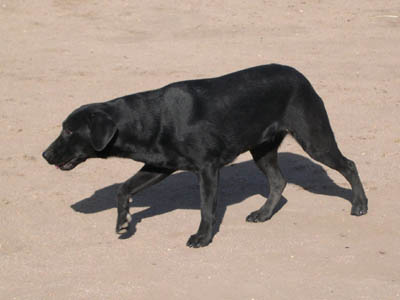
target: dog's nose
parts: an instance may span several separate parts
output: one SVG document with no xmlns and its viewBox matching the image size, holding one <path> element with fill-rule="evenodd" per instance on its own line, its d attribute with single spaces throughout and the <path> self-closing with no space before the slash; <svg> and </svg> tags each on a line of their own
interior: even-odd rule
<svg viewBox="0 0 400 300">
<path fill-rule="evenodd" d="M 42 154 L 43 158 L 47 161 L 49 160 L 49 156 L 48 151 L 44 151 Z"/>
</svg>

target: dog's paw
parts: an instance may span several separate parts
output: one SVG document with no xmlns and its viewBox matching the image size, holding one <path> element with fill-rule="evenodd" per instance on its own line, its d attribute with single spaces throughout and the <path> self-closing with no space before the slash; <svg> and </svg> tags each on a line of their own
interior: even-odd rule
<svg viewBox="0 0 400 300">
<path fill-rule="evenodd" d="M 246 221 L 249 222 L 257 223 L 258 222 L 264 222 L 270 219 L 271 218 L 270 214 L 267 213 L 260 210 L 258 210 L 251 213 L 246 217 Z"/>
<path fill-rule="evenodd" d="M 358 203 L 353 204 L 351 211 L 351 215 L 357 216 L 361 216 L 367 214 L 368 210 L 368 207 L 366 203 L 364 203 L 364 204 L 360 202 Z"/>
<path fill-rule="evenodd" d="M 187 246 L 191 248 L 195 248 L 204 247 L 211 243 L 212 239 L 208 234 L 202 234 L 196 233 L 190 237 L 187 243 Z"/>
<path fill-rule="evenodd" d="M 125 212 L 121 214 L 120 214 L 117 219 L 116 232 L 118 234 L 123 234 L 129 231 L 129 223 L 131 222 L 132 218 L 129 212 Z"/>
</svg>

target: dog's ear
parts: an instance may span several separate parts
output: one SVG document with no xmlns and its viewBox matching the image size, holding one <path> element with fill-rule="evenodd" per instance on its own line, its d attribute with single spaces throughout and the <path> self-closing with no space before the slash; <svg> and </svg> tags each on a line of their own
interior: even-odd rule
<svg viewBox="0 0 400 300">
<path fill-rule="evenodd" d="M 114 122 L 109 115 L 104 112 L 100 111 L 96 111 L 91 114 L 89 120 L 90 140 L 93 147 L 96 151 L 101 151 L 105 149 L 105 148 L 110 142 L 116 133 L 117 128 Z"/>
</svg>

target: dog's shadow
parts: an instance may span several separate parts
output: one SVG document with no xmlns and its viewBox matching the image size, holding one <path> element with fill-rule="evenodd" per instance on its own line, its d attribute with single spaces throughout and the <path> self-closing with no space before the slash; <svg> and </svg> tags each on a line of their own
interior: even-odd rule
<svg viewBox="0 0 400 300">
<path fill-rule="evenodd" d="M 148 188 L 134 196 L 130 207 L 148 207 L 138 212 L 133 212 L 132 219 L 128 232 L 120 237 L 127 238 L 134 234 L 137 224 L 143 219 L 163 214 L 178 209 L 200 209 L 198 182 L 196 176 L 190 172 L 181 172 L 170 176 L 160 183 Z M 252 195 L 259 194 L 266 197 L 269 191 L 268 182 L 265 177 L 258 169 L 252 160 L 227 166 L 221 170 L 218 198 L 218 203 L 216 227 L 217 232 L 224 216 L 227 206 L 241 202 Z M 313 193 L 341 197 L 351 202 L 351 190 L 343 188 L 335 184 L 328 176 L 325 170 L 319 165 L 300 155 L 289 153 L 279 153 L 279 164 L 286 180 L 290 183 L 295 184 Z M 119 185 L 117 183 L 98 190 L 91 196 L 70 206 L 76 211 L 89 214 L 95 213 L 116 207 L 116 195 Z M 287 200 L 283 196 L 274 213 L 278 211 L 286 204 Z"/>
</svg>

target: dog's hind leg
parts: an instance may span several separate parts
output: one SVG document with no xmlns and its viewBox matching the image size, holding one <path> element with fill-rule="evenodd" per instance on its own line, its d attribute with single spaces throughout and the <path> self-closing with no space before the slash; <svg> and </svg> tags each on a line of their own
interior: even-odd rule
<svg viewBox="0 0 400 300">
<path fill-rule="evenodd" d="M 286 185 L 286 181 L 281 173 L 278 162 L 277 150 L 285 135 L 285 133 L 279 133 L 274 137 L 273 141 L 266 142 L 257 146 L 250 151 L 256 164 L 263 173 L 268 178 L 270 191 L 269 194 L 268 199 L 262 207 L 258 210 L 253 212 L 247 216 L 246 221 L 251 222 L 263 222 L 271 218 L 275 211 L 275 209 L 281 198 L 282 193 Z"/>
<path fill-rule="evenodd" d="M 368 201 L 366 196 L 361 182 L 358 173 L 355 163 L 343 156 L 335 143 L 329 150 L 320 151 L 312 146 L 303 147 L 304 149 L 312 158 L 341 173 L 351 185 L 353 195 L 352 198 L 352 205 L 351 214 L 353 215 L 360 216 L 366 214 L 368 210 Z M 320 143 L 320 140 L 315 141 Z"/>
<path fill-rule="evenodd" d="M 132 177 L 122 184 L 118 191 L 117 196 L 117 203 L 118 215 L 116 229 L 116 233 L 124 233 L 128 228 L 131 217 L 129 213 L 129 198 L 145 188 L 155 184 L 172 174 L 175 170 L 154 167 L 149 165 L 145 165 L 141 170 Z"/>
<path fill-rule="evenodd" d="M 358 173 L 355 163 L 343 156 L 338 147 L 325 109 L 321 99 L 312 89 L 308 99 L 301 98 L 296 101 L 299 105 L 303 104 L 303 109 L 295 104 L 288 110 L 286 120 L 289 132 L 292 134 L 302 147 L 312 158 L 341 173 L 351 185 L 353 195 L 352 198 L 352 205 L 351 214 L 358 216 L 366 214 L 368 209 L 368 201 L 361 182 Z M 304 109 L 304 104 L 307 104 L 307 109 Z"/>
</svg>

